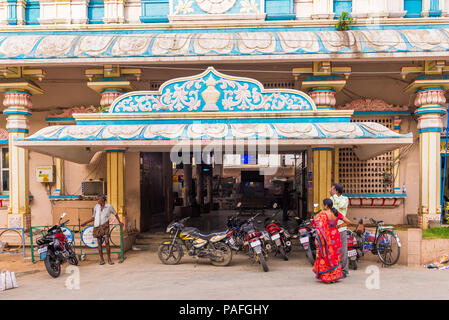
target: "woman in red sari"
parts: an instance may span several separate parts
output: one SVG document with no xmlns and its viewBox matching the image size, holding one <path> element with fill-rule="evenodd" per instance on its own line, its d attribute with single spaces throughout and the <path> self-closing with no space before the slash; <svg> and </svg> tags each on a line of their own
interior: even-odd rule
<svg viewBox="0 0 449 320">
<path fill-rule="evenodd" d="M 323 210 L 313 219 L 313 223 L 317 230 L 316 243 L 317 253 L 313 270 L 316 275 L 316 278 L 328 283 L 332 283 L 343 278 L 340 261 L 341 257 L 341 245 L 340 234 L 337 228 L 337 224 L 338 220 L 343 220 L 344 224 L 338 226 L 347 226 L 351 222 L 333 207 L 333 203 L 331 199 L 327 198 L 323 202 Z"/>
</svg>

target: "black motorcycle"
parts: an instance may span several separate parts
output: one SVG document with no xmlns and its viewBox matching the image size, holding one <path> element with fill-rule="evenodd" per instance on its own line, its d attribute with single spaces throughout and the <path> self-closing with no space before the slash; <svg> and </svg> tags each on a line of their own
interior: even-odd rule
<svg viewBox="0 0 449 320">
<path fill-rule="evenodd" d="M 274 248 L 276 254 L 280 254 L 283 259 L 287 261 L 288 259 L 287 255 L 292 249 L 291 237 L 289 233 L 285 228 L 281 226 L 280 222 L 273 217 L 277 214 L 276 213 L 271 217 L 267 217 L 264 222 L 264 226 L 267 234 L 268 234 L 268 242 L 272 244 L 270 247 Z M 275 210 L 278 208 L 277 203 L 272 206 Z"/>
<path fill-rule="evenodd" d="M 190 218 L 188 217 L 178 221 L 174 221 L 168 225 L 166 232 L 171 234 L 171 240 L 162 242 L 158 249 L 158 254 L 159 258 L 164 264 L 173 265 L 179 263 L 184 254 L 183 246 L 188 252 L 188 254 L 197 258 L 209 258 L 212 264 L 216 266 L 225 266 L 229 265 L 232 259 L 232 249 L 224 240 L 227 238 L 228 231 L 206 234 L 201 233 L 197 228 L 191 227 L 185 227 L 185 222 Z"/>
<path fill-rule="evenodd" d="M 63 263 L 68 262 L 73 265 L 78 265 L 78 260 L 74 251 L 73 244 L 69 243 L 68 240 L 64 234 L 62 229 L 69 220 L 61 223 L 62 218 L 66 217 L 66 213 L 63 213 L 60 218 L 58 224 L 50 228 L 44 236 L 36 240 L 38 247 L 38 252 L 40 255 L 41 260 L 43 260 L 47 271 L 52 277 L 57 278 L 61 272 L 61 266 Z"/>
<path fill-rule="evenodd" d="M 255 262 L 259 262 L 262 267 L 264 272 L 269 271 L 268 266 L 266 260 L 268 256 L 267 247 L 263 233 L 257 230 L 254 225 L 254 219 L 261 213 L 259 213 L 254 216 L 243 222 L 240 227 L 241 233 L 240 233 L 244 241 L 244 246 L 248 248 L 248 257 Z"/>
</svg>

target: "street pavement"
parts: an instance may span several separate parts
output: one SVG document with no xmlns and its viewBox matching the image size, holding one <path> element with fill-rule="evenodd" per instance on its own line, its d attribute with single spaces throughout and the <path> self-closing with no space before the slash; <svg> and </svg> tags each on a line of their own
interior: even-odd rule
<svg viewBox="0 0 449 320">
<path fill-rule="evenodd" d="M 304 252 L 296 248 L 290 255 L 289 261 L 284 261 L 277 257 L 270 256 L 268 263 L 270 271 L 264 274 L 260 265 L 250 263 L 249 259 L 241 253 L 234 256 L 231 266 L 217 268 L 201 258 L 198 264 L 192 257 L 184 256 L 179 265 L 165 265 L 160 262 L 155 251 L 128 252 L 123 263 L 99 265 L 97 256 L 89 256 L 89 261 L 81 261 L 77 272 L 66 263 L 59 279 L 53 279 L 44 271 L 18 277 L 19 288 L 0 292 L 0 300 L 13 299 L 85 299 L 118 299 L 225 300 L 233 299 L 242 300 L 267 299 L 283 300 L 290 299 L 345 299 L 449 299 L 449 270 L 443 271 L 428 270 L 423 268 L 409 268 L 397 265 L 389 268 L 382 268 L 379 262 L 361 261 L 358 270 L 351 270 L 349 277 L 334 284 L 325 284 L 315 279 L 311 265 L 307 262 Z M 76 281 L 76 275 L 79 270 L 79 282 Z"/>
</svg>

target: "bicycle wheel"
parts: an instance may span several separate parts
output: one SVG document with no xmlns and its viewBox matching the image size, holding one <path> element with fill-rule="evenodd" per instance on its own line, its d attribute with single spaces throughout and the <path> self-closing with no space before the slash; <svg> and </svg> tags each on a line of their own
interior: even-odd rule
<svg viewBox="0 0 449 320">
<path fill-rule="evenodd" d="M 391 230 L 387 230 L 381 232 L 376 240 L 376 244 L 377 254 L 382 263 L 389 266 L 394 264 L 398 261 L 400 254 L 400 245 L 395 234 Z"/>
<path fill-rule="evenodd" d="M 112 235 L 113 231 L 118 227 L 119 227 L 118 232 L 120 232 L 120 225 L 117 224 L 115 225 L 110 229 L 109 236 L 109 240 L 112 245 L 112 246 L 119 247 L 120 247 L 120 244 L 117 245 L 113 240 L 114 237 Z"/>
<path fill-rule="evenodd" d="M 8 229 L 0 232 L 0 242 L 2 243 L 2 247 L 1 250 L 8 251 L 21 251 L 23 248 L 23 240 L 21 231 L 17 230 Z"/>
</svg>

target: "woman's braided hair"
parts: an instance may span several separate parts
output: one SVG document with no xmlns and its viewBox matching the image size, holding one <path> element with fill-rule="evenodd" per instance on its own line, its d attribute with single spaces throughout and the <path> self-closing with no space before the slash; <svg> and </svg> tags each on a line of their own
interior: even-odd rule
<svg viewBox="0 0 449 320">
<path fill-rule="evenodd" d="M 336 210 L 333 206 L 333 201 L 329 198 L 327 198 L 323 200 L 323 205 L 324 205 L 330 209 L 336 217 L 338 217 L 338 213 L 337 208 Z"/>
</svg>

